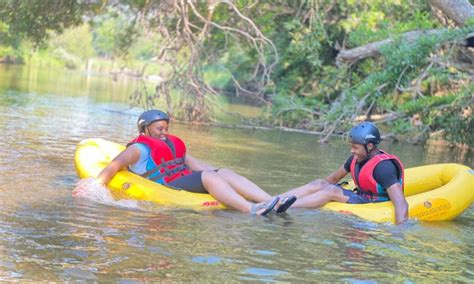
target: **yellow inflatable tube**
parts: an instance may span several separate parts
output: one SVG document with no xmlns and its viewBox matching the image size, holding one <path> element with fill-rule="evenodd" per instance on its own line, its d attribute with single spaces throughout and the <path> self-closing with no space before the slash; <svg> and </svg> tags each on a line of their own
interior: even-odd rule
<svg viewBox="0 0 474 284">
<path fill-rule="evenodd" d="M 470 206 L 474 200 L 474 171 L 468 167 L 457 164 L 437 164 L 405 169 L 405 193 L 409 206 L 409 218 L 430 221 L 445 221 L 454 219 Z M 143 178 L 128 171 L 119 171 L 107 186 L 116 200 L 125 199 L 151 201 L 163 206 L 189 208 L 197 210 L 205 210 L 226 209 L 227 207 L 208 194 L 193 193 L 182 190 L 175 190 Z M 75 155 L 75 164 L 79 177 L 83 178 L 90 177 L 96 177 L 105 166 L 125 148 L 121 145 L 101 139 L 87 139 L 78 144 Z M 378 203 L 362 204 L 351 204 L 332 202 L 325 205 L 323 209 L 332 210 L 337 212 L 351 214 L 375 222 L 395 222 L 394 208 L 391 201 Z"/>
<path fill-rule="evenodd" d="M 197 210 L 205 210 L 226 209 L 227 207 L 219 202 L 209 194 L 202 194 L 189 192 L 182 190 L 172 189 L 157 183 L 143 178 L 128 171 L 120 171 L 113 178 L 108 185 L 112 195 L 116 200 L 125 199 L 141 200 L 154 202 L 162 206 L 191 208 Z M 75 154 L 75 163 L 76 169 L 80 178 L 93 177 L 97 177 L 101 170 L 117 156 L 125 147 L 121 145 L 101 139 L 86 139 L 78 144 Z"/>
</svg>

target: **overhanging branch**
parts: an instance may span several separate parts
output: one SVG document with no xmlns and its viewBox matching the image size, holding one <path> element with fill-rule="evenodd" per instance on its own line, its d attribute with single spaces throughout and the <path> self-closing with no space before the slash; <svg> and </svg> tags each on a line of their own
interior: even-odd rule
<svg viewBox="0 0 474 284">
<path fill-rule="evenodd" d="M 346 49 L 340 51 L 336 58 L 336 63 L 339 67 L 344 64 L 350 64 L 358 61 L 365 58 L 373 56 L 379 53 L 379 49 L 383 46 L 390 44 L 395 40 L 393 38 L 389 38 L 384 40 L 371 43 L 358 47 L 351 49 Z M 412 42 L 416 41 L 420 36 L 437 35 L 445 32 L 445 29 L 433 29 L 431 30 L 419 30 L 411 31 L 401 35 L 403 41 Z"/>
</svg>

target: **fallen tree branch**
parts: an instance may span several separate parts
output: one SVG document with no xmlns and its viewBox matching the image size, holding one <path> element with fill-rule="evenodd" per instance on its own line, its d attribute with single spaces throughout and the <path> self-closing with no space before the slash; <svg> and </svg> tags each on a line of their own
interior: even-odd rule
<svg viewBox="0 0 474 284">
<path fill-rule="evenodd" d="M 389 38 L 384 40 L 370 43 L 363 46 L 358 47 L 351 49 L 344 49 L 340 51 L 336 58 L 336 65 L 341 66 L 344 64 L 348 64 L 353 63 L 362 59 L 373 56 L 379 53 L 380 47 L 390 44 L 395 40 L 393 38 Z M 416 41 L 420 36 L 435 35 L 441 34 L 447 30 L 444 29 L 433 29 L 429 30 L 417 30 L 411 31 L 401 35 L 403 41 L 412 42 Z"/>
<path fill-rule="evenodd" d="M 435 57 L 427 59 L 428 62 L 440 65 L 441 66 L 443 66 L 447 68 L 454 68 L 468 73 L 472 75 L 470 76 L 474 75 L 474 69 L 472 65 L 470 64 L 464 63 L 443 61 L 441 58 L 437 57 Z"/>
<path fill-rule="evenodd" d="M 467 0 L 452 0 L 448 1 L 444 0 L 429 0 L 429 4 L 434 8 L 438 9 L 458 26 L 463 26 L 470 18 L 474 17 L 474 6 Z M 393 42 L 392 37 L 384 40 L 371 43 L 351 49 L 344 49 L 340 51 L 336 58 L 336 65 L 349 64 L 368 57 L 378 54 L 380 47 Z M 424 35 L 436 35 L 442 33 L 445 29 L 432 29 L 430 30 L 420 30 L 410 31 L 401 35 L 403 40 L 406 41 L 411 42 Z"/>
<path fill-rule="evenodd" d="M 454 22 L 457 26 L 463 26 L 467 20 L 474 16 L 474 8 L 468 0 L 448 0 L 450 1 L 442 0 L 429 0 L 430 5 L 442 11 L 444 15 L 445 15 Z"/>
<path fill-rule="evenodd" d="M 336 65 L 341 66 L 345 64 L 351 64 L 360 60 L 379 54 L 380 48 L 388 44 L 392 44 L 395 38 L 389 38 L 384 40 L 370 43 L 368 44 L 351 49 L 344 49 L 340 51 L 336 58 Z M 435 35 L 439 35 L 446 31 L 446 29 L 432 29 L 430 30 L 419 30 L 411 31 L 401 35 L 403 41 L 411 43 L 416 41 L 419 37 L 424 36 Z M 467 46 L 468 44 L 468 40 L 474 38 L 474 33 L 470 33 L 463 38 L 456 40 L 456 45 Z"/>
<path fill-rule="evenodd" d="M 320 116 L 323 114 L 320 112 L 314 111 L 310 109 L 301 107 L 287 107 L 289 108 L 282 109 L 278 111 L 275 115 L 277 117 L 278 117 L 282 114 L 287 112 L 296 111 L 301 111 L 306 112 L 312 115 L 316 116 Z"/>
</svg>

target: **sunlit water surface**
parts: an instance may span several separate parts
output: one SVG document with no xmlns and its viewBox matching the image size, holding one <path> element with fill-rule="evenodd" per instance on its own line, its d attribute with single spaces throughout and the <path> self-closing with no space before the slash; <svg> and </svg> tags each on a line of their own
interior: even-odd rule
<svg viewBox="0 0 474 284">
<path fill-rule="evenodd" d="M 291 209 L 285 216 L 254 217 L 234 211 L 198 212 L 187 210 L 163 210 L 150 204 L 105 204 L 87 199 L 73 199 L 70 193 L 78 179 L 74 168 L 73 157 L 77 142 L 95 136 L 124 144 L 135 135 L 135 121 L 141 110 L 129 108 L 125 100 L 134 86 L 133 82 L 113 81 L 108 77 L 88 77 L 78 73 L 0 66 L 0 150 L 0 281 L 66 281 L 70 280 L 138 282 L 307 282 L 330 281 L 355 282 L 363 281 L 388 282 L 453 281 L 470 282 L 474 277 L 474 212 L 472 207 L 454 221 L 438 223 L 412 222 L 404 226 L 371 223 L 356 218 L 318 210 Z M 348 155 L 347 142 L 336 139 L 327 144 L 319 144 L 315 136 L 268 131 L 229 129 L 172 124 L 172 132 L 184 139 L 193 155 L 219 167 L 228 167 L 246 176 L 271 193 L 275 194 L 325 175 L 337 168 Z M 408 167 L 441 162 L 458 162 L 474 167 L 472 154 L 441 148 L 425 148 L 417 146 L 383 143 L 383 148 L 400 156 Z"/>
</svg>

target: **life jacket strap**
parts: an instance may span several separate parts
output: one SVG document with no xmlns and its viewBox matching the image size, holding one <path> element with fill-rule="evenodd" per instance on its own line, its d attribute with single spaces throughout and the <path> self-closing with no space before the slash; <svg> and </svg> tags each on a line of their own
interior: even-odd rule
<svg viewBox="0 0 474 284">
<path fill-rule="evenodd" d="M 187 169 L 188 167 L 184 164 L 181 165 L 171 170 L 167 168 L 165 168 L 164 172 L 158 175 L 149 178 L 150 180 L 157 181 L 165 177 L 174 175 L 175 174 L 183 171 Z"/>
<path fill-rule="evenodd" d="M 183 164 L 184 166 L 184 158 L 179 158 L 172 160 L 166 162 L 163 158 L 161 162 L 161 163 L 154 168 L 148 171 L 141 175 L 142 177 L 147 178 L 151 175 L 152 175 L 164 169 L 165 173 L 168 169 L 167 166 L 173 166 Z"/>
</svg>

